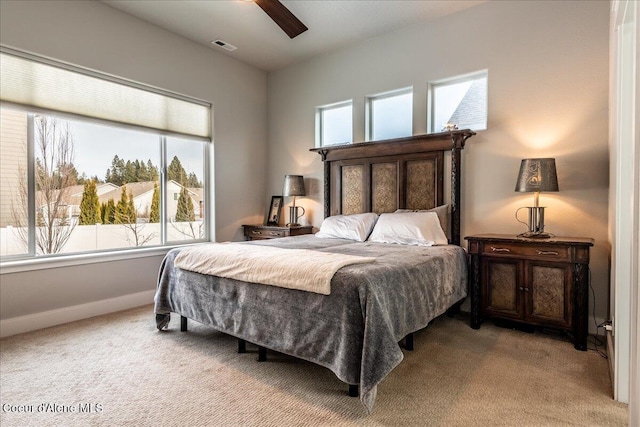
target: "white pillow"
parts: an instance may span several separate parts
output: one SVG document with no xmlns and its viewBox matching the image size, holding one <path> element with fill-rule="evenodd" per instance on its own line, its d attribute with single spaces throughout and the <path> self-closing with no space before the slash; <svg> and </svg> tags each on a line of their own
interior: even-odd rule
<svg viewBox="0 0 640 427">
<path fill-rule="evenodd" d="M 448 223 L 448 218 L 449 214 L 448 209 L 448 203 L 431 209 L 419 210 L 398 209 L 394 213 L 417 212 L 435 212 L 438 216 L 442 230 L 444 231 L 447 236 L 449 236 Z"/>
<path fill-rule="evenodd" d="M 374 213 L 361 213 L 363 214 L 343 215 L 339 215 L 327 217 L 323 222 L 318 233 L 315 234 L 316 237 L 325 238 L 337 238 L 353 240 L 363 242 L 367 239 L 376 222 L 378 215 Z"/>
<path fill-rule="evenodd" d="M 448 244 L 447 238 L 440 224 L 437 214 L 434 212 L 405 212 L 399 213 L 381 214 L 368 240 L 372 242 L 383 243 L 394 243 L 399 244 L 423 246 L 444 245 Z"/>
</svg>

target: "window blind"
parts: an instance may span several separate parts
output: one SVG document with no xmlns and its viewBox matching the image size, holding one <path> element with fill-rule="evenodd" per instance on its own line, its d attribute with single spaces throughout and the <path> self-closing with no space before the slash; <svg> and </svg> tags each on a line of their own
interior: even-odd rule
<svg viewBox="0 0 640 427">
<path fill-rule="evenodd" d="M 102 76 L 95 72 L 90 72 L 61 63 L 28 55 L 20 55 L 3 47 L 0 53 L 0 100 L 21 105 L 68 113 L 189 136 L 211 139 L 211 104 L 151 88 L 145 89 L 143 85 L 137 84 L 106 75 Z"/>
</svg>

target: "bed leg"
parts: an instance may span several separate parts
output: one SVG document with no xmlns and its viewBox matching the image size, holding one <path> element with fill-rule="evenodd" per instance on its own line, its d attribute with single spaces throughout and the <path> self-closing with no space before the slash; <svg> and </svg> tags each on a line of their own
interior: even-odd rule
<svg viewBox="0 0 640 427">
<path fill-rule="evenodd" d="M 181 332 L 183 332 L 187 331 L 187 318 L 183 316 L 181 316 L 181 324 L 180 328 Z"/>
<path fill-rule="evenodd" d="M 358 391 L 358 387 L 357 383 L 356 385 L 349 384 L 348 395 L 351 397 L 358 397 L 359 393 Z"/>
<path fill-rule="evenodd" d="M 409 351 L 413 351 L 414 349 L 414 334 L 412 333 L 410 333 L 405 336 L 405 349 Z"/>
<path fill-rule="evenodd" d="M 462 304 L 464 301 L 464 299 L 456 303 L 448 309 L 447 308 L 446 315 L 452 319 L 455 315 L 460 314 L 460 308 Z"/>
<path fill-rule="evenodd" d="M 258 347 L 258 362 L 263 362 L 267 360 L 267 351 L 265 347 L 259 346 Z"/>
<path fill-rule="evenodd" d="M 170 314 L 156 314 L 156 323 L 157 329 L 161 331 L 167 329 L 170 322 L 171 317 Z"/>
<path fill-rule="evenodd" d="M 240 353 L 246 353 L 246 341 L 243 339 L 239 339 L 238 337 L 238 348 L 237 352 Z"/>
</svg>

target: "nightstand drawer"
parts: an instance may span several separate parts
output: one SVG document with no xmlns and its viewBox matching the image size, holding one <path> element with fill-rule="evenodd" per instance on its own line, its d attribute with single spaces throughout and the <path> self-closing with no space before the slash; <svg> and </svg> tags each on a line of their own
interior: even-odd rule
<svg viewBox="0 0 640 427">
<path fill-rule="evenodd" d="M 274 238 L 285 237 L 289 234 L 284 230 L 278 230 L 258 229 L 252 228 L 247 231 L 247 235 L 253 238 Z"/>
<path fill-rule="evenodd" d="M 265 225 L 243 225 L 245 240 L 257 240 L 270 239 L 293 236 L 308 234 L 312 234 L 312 226 L 299 226 L 285 227 Z"/>
<path fill-rule="evenodd" d="M 564 261 L 570 259 L 569 247 L 565 246 L 558 246 L 534 244 L 529 245 L 525 244 L 518 244 L 498 242 L 485 242 L 482 253 L 485 255 L 508 255 L 530 257 L 538 259 L 546 259 L 558 261 Z"/>
</svg>

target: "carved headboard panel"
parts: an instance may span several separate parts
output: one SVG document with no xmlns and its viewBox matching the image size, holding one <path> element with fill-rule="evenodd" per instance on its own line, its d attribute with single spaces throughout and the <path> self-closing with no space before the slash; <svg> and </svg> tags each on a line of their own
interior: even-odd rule
<svg viewBox="0 0 640 427">
<path fill-rule="evenodd" d="M 330 215 L 370 212 L 380 213 L 393 212 L 398 209 L 429 209 L 442 204 L 443 196 L 442 170 L 444 157 L 442 151 L 432 153 L 421 153 L 408 159 L 405 155 L 388 156 L 332 161 L 330 165 L 331 194 L 330 199 Z"/>
<path fill-rule="evenodd" d="M 460 150 L 464 148 L 465 140 L 476 134 L 469 129 L 435 134 L 421 135 L 405 138 L 321 148 L 310 150 L 320 153 L 324 162 L 324 216 L 370 212 L 380 213 L 393 212 L 398 209 L 429 209 L 444 204 L 444 153 L 451 150 L 451 198 L 449 202 L 451 209 L 451 243 L 460 245 L 460 177 L 461 163 Z"/>
</svg>

